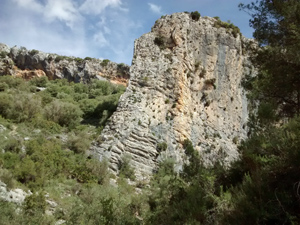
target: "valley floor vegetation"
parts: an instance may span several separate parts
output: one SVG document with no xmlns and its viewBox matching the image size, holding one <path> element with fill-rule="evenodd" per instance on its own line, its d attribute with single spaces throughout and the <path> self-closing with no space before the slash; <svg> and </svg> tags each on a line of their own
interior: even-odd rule
<svg viewBox="0 0 300 225">
<path fill-rule="evenodd" d="M 109 173 L 107 162 L 100 162 L 84 154 L 93 139 L 97 137 L 106 121 L 116 108 L 120 94 L 124 91 L 124 87 L 114 86 L 106 82 L 93 81 L 89 84 L 76 84 L 61 80 L 49 81 L 45 78 L 36 78 L 28 82 L 7 76 L 0 77 L 0 179 L 10 189 L 18 187 L 33 193 L 27 197 L 22 205 L 17 205 L 0 200 L 1 224 L 54 224 L 58 221 L 63 221 L 67 224 L 228 224 L 300 224 L 300 69 L 300 25 L 300 1 L 263 0 L 249 5 L 240 4 L 240 8 L 249 12 L 253 16 L 250 25 L 255 29 L 254 36 L 262 47 L 253 51 L 252 60 L 258 71 L 257 77 L 249 76 L 243 82 L 254 114 L 250 114 L 248 138 L 239 145 L 240 159 L 232 164 L 230 168 L 224 169 L 221 161 L 210 168 L 204 167 L 201 158 L 188 139 L 183 144 L 187 160 L 179 174 L 174 171 L 174 162 L 171 158 L 161 162 L 157 170 L 149 182 L 135 181 L 134 171 L 130 164 L 130 159 L 126 156 L 120 166 L 120 173 L 117 177 Z M 48 201 L 54 201 L 57 205 L 51 208 Z M 117 184 L 110 182 L 112 177 Z"/>
</svg>

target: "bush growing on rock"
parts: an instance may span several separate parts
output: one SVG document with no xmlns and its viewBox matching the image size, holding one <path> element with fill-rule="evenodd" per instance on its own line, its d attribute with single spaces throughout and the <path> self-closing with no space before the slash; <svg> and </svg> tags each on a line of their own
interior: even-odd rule
<svg viewBox="0 0 300 225">
<path fill-rule="evenodd" d="M 131 156 L 126 154 L 124 154 L 119 164 L 119 175 L 122 177 L 127 178 L 131 180 L 135 180 L 135 174 L 134 170 L 130 164 L 131 158 Z"/>
<path fill-rule="evenodd" d="M 199 12 L 197 11 L 193 11 L 195 12 L 191 12 L 191 16 L 193 20 L 198 21 L 201 16 Z"/>
<path fill-rule="evenodd" d="M 103 67 L 106 67 L 110 61 L 109 59 L 105 59 L 99 64 Z"/>
<path fill-rule="evenodd" d="M 232 23 L 230 21 L 226 22 L 221 21 L 219 17 L 215 17 L 216 20 L 214 24 L 214 27 L 219 28 L 221 27 L 226 28 L 227 33 L 231 32 L 232 35 L 236 38 L 238 35 L 239 34 L 241 35 L 240 29 Z"/>
<path fill-rule="evenodd" d="M 37 50 L 33 49 L 28 53 L 32 56 L 38 54 L 40 52 Z"/>
<path fill-rule="evenodd" d="M 160 142 L 162 143 L 158 143 L 157 146 L 157 151 L 160 152 L 165 151 L 167 148 L 167 143 L 165 142 Z"/>
<path fill-rule="evenodd" d="M 163 37 L 161 36 L 157 37 L 155 37 L 154 42 L 154 43 L 162 49 L 165 47 L 165 42 Z"/>
</svg>

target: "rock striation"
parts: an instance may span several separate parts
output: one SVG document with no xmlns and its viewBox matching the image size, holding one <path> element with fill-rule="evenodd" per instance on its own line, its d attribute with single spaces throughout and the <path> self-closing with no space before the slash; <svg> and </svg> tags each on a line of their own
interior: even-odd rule
<svg viewBox="0 0 300 225">
<path fill-rule="evenodd" d="M 100 136 L 91 148 L 92 153 L 101 159 L 107 158 L 110 162 L 111 169 L 117 172 L 123 154 L 129 155 L 138 175 L 149 174 L 156 168 L 159 161 L 165 158 L 174 158 L 179 170 L 185 157 L 182 145 L 184 140 L 188 139 L 192 142 L 195 149 L 199 151 L 207 165 L 220 161 L 223 165 L 227 165 L 238 157 L 237 145 L 241 139 L 246 138 L 248 113 L 246 96 L 241 84 L 244 75 L 251 73 L 253 69 L 248 58 L 246 47 L 251 41 L 239 34 L 234 33 L 230 28 L 217 25 L 218 19 L 207 17 L 202 17 L 194 21 L 189 13 L 176 13 L 157 20 L 150 33 L 145 34 L 135 41 L 134 55 L 130 72 L 129 84 L 125 93 L 121 96 L 117 110 L 112 116 Z"/>
<path fill-rule="evenodd" d="M 91 79 L 105 79 L 115 83 L 126 85 L 129 78 L 129 66 L 123 64 L 119 64 L 105 60 L 96 59 L 87 57 L 84 59 L 72 57 L 61 56 L 54 54 L 45 53 L 37 50 L 28 50 L 23 47 L 19 48 L 15 47 L 10 48 L 6 45 L 0 43 L 0 75 L 10 75 L 26 79 L 30 79 L 36 77 L 46 76 L 50 79 L 55 79 L 64 78 L 74 82 L 87 82 Z"/>
</svg>

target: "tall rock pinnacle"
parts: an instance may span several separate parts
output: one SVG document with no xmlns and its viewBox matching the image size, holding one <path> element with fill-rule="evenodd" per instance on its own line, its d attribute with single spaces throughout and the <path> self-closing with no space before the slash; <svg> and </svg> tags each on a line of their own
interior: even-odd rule
<svg viewBox="0 0 300 225">
<path fill-rule="evenodd" d="M 237 147 L 238 141 L 246 137 L 246 125 L 248 117 L 247 100 L 241 84 L 242 77 L 252 69 L 243 46 L 249 41 L 230 27 L 223 27 L 216 18 L 202 17 L 194 21 L 189 13 L 177 13 L 160 18 L 155 24 L 150 32 L 145 34 L 135 41 L 135 49 L 130 74 L 130 81 L 127 89 L 120 99 L 117 110 L 113 115 L 100 136 L 91 149 L 93 153 L 101 159 L 108 158 L 112 169 L 117 171 L 119 163 L 123 154 L 131 155 L 132 163 L 138 174 L 150 173 L 156 168 L 158 161 L 168 157 L 174 158 L 179 168 L 185 159 L 182 144 L 185 139 L 191 140 L 195 149 L 202 155 L 205 163 L 210 164 L 219 160 L 226 165 L 238 157 Z"/>
</svg>

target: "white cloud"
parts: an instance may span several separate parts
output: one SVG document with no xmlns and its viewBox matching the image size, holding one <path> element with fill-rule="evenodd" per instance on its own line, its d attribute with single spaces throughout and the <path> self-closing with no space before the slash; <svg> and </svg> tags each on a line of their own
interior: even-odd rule
<svg viewBox="0 0 300 225">
<path fill-rule="evenodd" d="M 68 27 L 73 28 L 75 24 L 76 23 L 81 20 L 81 16 L 76 8 L 76 4 L 75 6 L 72 0 L 63 0 L 65 1 L 57 0 L 48 0 L 47 4 L 45 7 L 45 12 L 47 12 L 45 15 L 48 20 L 51 21 L 57 19 L 65 22 Z"/>
<path fill-rule="evenodd" d="M 48 22 L 52 22 L 56 20 L 58 20 L 63 21 L 68 27 L 73 28 L 76 22 L 77 22 L 82 18 L 73 0 L 63 0 L 65 1 L 57 0 L 48 0 L 43 4 L 40 3 L 36 0 L 12 0 L 19 6 L 27 10 L 33 11 L 38 14 L 39 14 L 40 18 L 44 19 Z"/>
<path fill-rule="evenodd" d="M 148 3 L 149 7 L 150 5 L 150 10 L 154 13 L 161 15 L 165 13 L 162 12 L 161 6 L 156 5 L 152 3 Z"/>
<path fill-rule="evenodd" d="M 92 14 L 97 15 L 102 13 L 104 9 L 108 7 L 117 8 L 121 8 L 121 0 L 86 0 L 80 7 L 79 9 L 84 13 L 88 14 Z"/>
</svg>

